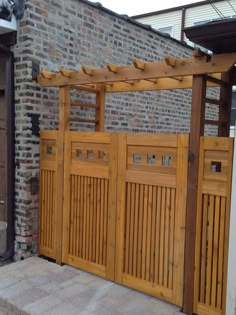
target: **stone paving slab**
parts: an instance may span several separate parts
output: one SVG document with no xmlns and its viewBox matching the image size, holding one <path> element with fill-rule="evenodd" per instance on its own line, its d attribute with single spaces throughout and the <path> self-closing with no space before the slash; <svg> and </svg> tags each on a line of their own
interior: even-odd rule
<svg viewBox="0 0 236 315">
<path fill-rule="evenodd" d="M 44 259 L 37 257 L 33 257 L 26 260 L 10 264 L 0 268 L 0 315 L 37 315 L 41 314 L 46 315 L 106 315 L 174 315 L 181 314 L 179 308 L 149 296 L 106 280 L 69 266 L 59 266 Z"/>
</svg>

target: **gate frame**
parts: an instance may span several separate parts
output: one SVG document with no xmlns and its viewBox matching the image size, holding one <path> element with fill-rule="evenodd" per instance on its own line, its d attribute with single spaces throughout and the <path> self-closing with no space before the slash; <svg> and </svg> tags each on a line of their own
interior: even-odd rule
<svg viewBox="0 0 236 315">
<path fill-rule="evenodd" d="M 209 56 L 197 50 L 193 52 L 193 58 L 179 59 L 169 56 L 165 56 L 164 61 L 156 62 L 146 62 L 135 59 L 131 65 L 122 67 L 118 65 L 108 64 L 106 68 L 98 69 L 89 68 L 84 66 L 78 71 L 63 69 L 56 73 L 48 71 L 42 71 L 38 77 L 38 83 L 44 87 L 60 87 L 59 113 L 60 149 L 60 171 L 63 176 L 63 156 L 62 152 L 64 135 L 65 130 L 68 130 L 69 124 L 70 101 L 65 96 L 70 88 L 75 88 L 96 93 L 99 92 L 99 101 L 97 98 L 96 111 L 96 120 L 89 121 L 96 124 L 96 131 L 104 131 L 105 97 L 105 93 L 140 91 L 165 90 L 192 88 L 192 100 L 189 156 L 187 203 L 186 230 L 185 257 L 184 288 L 184 312 L 191 315 L 193 311 L 194 283 L 195 249 L 196 231 L 197 198 L 198 168 L 200 142 L 200 138 L 204 133 L 205 124 L 218 126 L 218 135 L 228 137 L 229 135 L 230 116 L 232 96 L 232 86 L 236 81 L 236 69 L 233 68 L 236 61 L 236 53 L 228 53 Z M 215 104 L 219 106 L 219 116 L 218 121 L 205 120 L 205 103 Z M 209 99 L 206 94 L 206 86 L 220 86 L 220 100 Z M 58 245 L 57 263 L 61 263 L 61 253 Z M 62 219 L 57 232 L 59 236 L 62 231 Z M 60 216 L 62 217 L 62 211 L 63 197 L 61 196 Z M 83 122 L 83 119 L 79 119 L 78 122 Z"/>
</svg>

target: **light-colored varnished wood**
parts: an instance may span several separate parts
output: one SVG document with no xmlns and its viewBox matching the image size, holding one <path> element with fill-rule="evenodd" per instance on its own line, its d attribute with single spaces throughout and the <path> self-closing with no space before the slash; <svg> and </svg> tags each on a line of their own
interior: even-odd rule
<svg viewBox="0 0 236 315">
<path fill-rule="evenodd" d="M 197 58 L 176 59 L 172 57 L 166 57 L 164 61 L 152 62 L 145 62 L 144 70 L 140 71 L 143 67 L 139 62 L 128 66 L 117 66 L 118 72 L 111 71 L 106 68 L 96 69 L 92 69 L 84 66 L 80 71 L 75 71 L 71 77 L 67 77 L 61 74 L 61 72 L 51 74 L 45 77 L 42 72 L 38 77 L 38 83 L 42 86 L 55 86 L 76 85 L 93 84 L 102 83 L 106 84 L 130 81 L 165 78 L 188 76 L 207 74 L 215 74 L 229 71 L 236 62 L 236 56 L 235 52 L 230 54 L 220 54 L 211 56 L 207 58 L 204 56 Z M 113 69 L 114 71 L 114 64 Z"/>
<path fill-rule="evenodd" d="M 39 253 L 56 260 L 57 249 L 56 222 L 57 188 L 58 174 L 57 170 L 58 156 L 58 131 L 41 131 L 40 136 L 40 201 L 39 224 Z"/>
<path fill-rule="evenodd" d="M 71 263 L 75 266 L 81 268 L 114 281 L 115 256 L 116 212 L 116 190 L 117 156 L 117 134 L 66 132 L 65 143 L 65 163 L 64 186 L 63 237 L 63 263 Z"/>
<path fill-rule="evenodd" d="M 225 315 L 225 299 L 227 272 L 229 220 L 232 165 L 232 152 L 233 142 L 231 138 L 213 138 L 201 137 L 199 173 L 198 192 L 197 219 L 197 232 L 195 252 L 194 302 L 194 313 L 210 315 L 212 314 Z"/>
<path fill-rule="evenodd" d="M 115 274 L 117 282 L 137 289 L 176 304 L 181 305 L 183 301 L 184 236 L 186 201 L 187 151 L 188 147 L 188 136 L 174 135 L 167 136 L 151 135 L 149 139 L 144 135 L 123 134 L 119 136 L 117 202 L 116 270 Z"/>
</svg>

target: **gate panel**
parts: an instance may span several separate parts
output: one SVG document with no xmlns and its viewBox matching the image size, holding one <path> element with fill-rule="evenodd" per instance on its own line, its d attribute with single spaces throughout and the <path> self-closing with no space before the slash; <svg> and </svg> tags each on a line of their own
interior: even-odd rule
<svg viewBox="0 0 236 315">
<path fill-rule="evenodd" d="M 231 179 L 232 173 L 233 138 L 212 138 L 202 137 L 201 140 L 199 170 L 198 199 L 196 245 L 195 272 L 194 313 L 199 314 L 212 314 L 225 315 L 226 286 L 228 253 L 228 236 L 229 230 Z"/>
<path fill-rule="evenodd" d="M 58 131 L 41 131 L 40 136 L 40 232 L 39 253 L 56 260 L 56 206 L 56 184 L 59 179 L 57 177 L 58 153 L 58 145 L 57 141 Z"/>
<path fill-rule="evenodd" d="M 118 217 L 117 224 L 116 281 L 178 305 L 182 305 L 183 289 L 184 243 L 184 236 L 186 203 L 187 158 L 188 136 L 166 135 L 120 135 L 119 149 L 118 188 Z"/>
<path fill-rule="evenodd" d="M 65 172 L 64 193 L 65 197 L 64 204 L 64 215 L 63 220 L 64 224 L 63 241 L 63 262 L 107 278 L 114 281 L 114 257 L 115 235 L 116 203 L 116 185 L 117 163 L 117 135 L 102 133 L 90 133 L 67 132 L 65 140 Z"/>
</svg>

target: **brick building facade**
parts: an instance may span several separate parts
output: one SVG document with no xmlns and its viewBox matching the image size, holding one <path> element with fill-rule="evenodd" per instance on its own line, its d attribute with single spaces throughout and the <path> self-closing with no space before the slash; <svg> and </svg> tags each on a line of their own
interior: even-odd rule
<svg viewBox="0 0 236 315">
<path fill-rule="evenodd" d="M 17 43 L 13 48 L 15 59 L 15 160 L 16 166 L 15 199 L 15 259 L 19 260 L 37 252 L 38 228 L 38 193 L 35 185 L 39 175 L 39 136 L 32 134 L 32 123 L 31 114 L 39 114 L 40 129 L 55 129 L 57 125 L 57 111 L 58 89 L 42 89 L 32 78 L 32 65 L 35 61 L 40 63 L 40 69 L 46 69 L 52 71 L 62 68 L 78 69 L 83 65 L 95 67 L 101 67 L 109 63 L 125 65 L 131 62 L 135 58 L 150 61 L 159 61 L 166 55 L 178 57 L 190 57 L 192 52 L 190 48 L 173 39 L 163 35 L 124 16 L 120 16 L 95 4 L 82 0 L 57 1 L 53 0 L 28 0 L 23 18 L 19 21 L 17 37 Z M 191 94 L 190 89 L 180 91 L 165 91 L 145 93 L 132 93 L 108 95 L 106 101 L 106 131 L 114 131 L 167 133 L 174 132 L 189 132 Z M 90 125 L 73 126 L 82 130 L 93 129 Z M 89 115 L 90 111 L 83 111 L 81 115 Z"/>
</svg>

